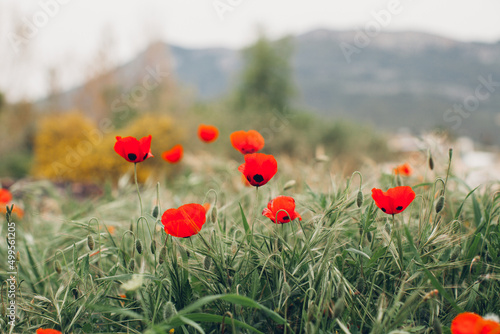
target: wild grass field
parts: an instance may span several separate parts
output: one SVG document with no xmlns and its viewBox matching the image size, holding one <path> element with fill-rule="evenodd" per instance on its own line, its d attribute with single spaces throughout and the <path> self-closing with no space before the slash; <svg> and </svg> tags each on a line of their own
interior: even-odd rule
<svg viewBox="0 0 500 334">
<path fill-rule="evenodd" d="M 100 194 L 83 198 L 74 196 L 72 190 L 47 181 L 23 180 L 12 185 L 13 202 L 23 205 L 25 213 L 21 220 L 15 213 L 1 224 L 0 235 L 7 236 L 9 220 L 15 222 L 15 303 L 17 308 L 14 328 L 9 325 L 9 286 L 8 239 L 1 239 L 2 315 L 0 325 L 3 333 L 33 333 L 40 328 L 53 328 L 64 333 L 441 333 L 450 333 L 451 320 L 461 312 L 496 313 L 500 307 L 500 231 L 498 223 L 500 208 L 497 184 L 488 184 L 472 189 L 454 174 L 452 151 L 434 152 L 432 170 L 427 162 L 416 167 L 411 176 L 395 175 L 389 170 L 372 164 L 345 178 L 336 167 L 343 165 L 334 159 L 294 160 L 284 155 L 276 155 L 279 172 L 266 184 L 257 188 L 244 185 L 238 167 L 245 160 L 219 159 L 216 152 L 208 149 L 202 154 L 185 154 L 180 171 L 172 177 L 150 178 L 140 186 L 141 206 L 134 182 L 134 166 L 117 155 L 116 159 L 129 166 L 128 173 L 121 177 L 115 186 L 105 183 Z M 206 221 L 199 233 L 187 238 L 178 238 L 166 234 L 161 219 L 165 211 L 188 203 L 206 204 Z M 395 215 L 387 214 L 377 207 L 371 195 L 371 188 L 389 189 L 400 185 L 412 187 L 417 196 L 405 210 Z M 302 217 L 285 224 L 275 224 L 261 213 L 269 201 L 281 194 L 295 199 L 297 213 Z"/>
</svg>

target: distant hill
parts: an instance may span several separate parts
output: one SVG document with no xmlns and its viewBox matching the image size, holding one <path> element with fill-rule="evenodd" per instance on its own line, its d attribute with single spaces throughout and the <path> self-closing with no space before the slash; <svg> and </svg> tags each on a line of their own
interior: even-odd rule
<svg viewBox="0 0 500 334">
<path fill-rule="evenodd" d="M 294 52 L 292 61 L 295 79 L 299 94 L 295 105 L 325 115 L 338 116 L 360 120 L 388 129 L 406 127 L 416 131 L 426 128 L 441 127 L 449 128 L 456 134 L 468 135 L 483 142 L 500 144 L 499 117 L 500 103 L 500 42 L 495 44 L 457 42 L 447 38 L 416 32 L 383 32 L 369 39 L 367 47 L 359 47 L 356 43 L 358 31 L 332 31 L 323 29 L 292 37 Z M 241 51 L 223 48 L 191 49 L 165 44 L 155 44 L 134 59 L 110 73 L 123 91 L 128 91 L 144 77 L 146 68 L 165 64 L 178 83 L 195 91 L 200 100 L 216 99 L 230 92 L 242 66 Z M 81 95 L 83 86 L 58 95 L 58 103 L 64 108 L 72 107 Z M 468 103 L 469 111 L 453 111 L 453 106 Z M 482 80 L 493 81 L 491 86 L 480 88 Z M 480 99 L 475 97 L 477 87 Z M 354 51 L 347 59 L 345 54 Z"/>
</svg>

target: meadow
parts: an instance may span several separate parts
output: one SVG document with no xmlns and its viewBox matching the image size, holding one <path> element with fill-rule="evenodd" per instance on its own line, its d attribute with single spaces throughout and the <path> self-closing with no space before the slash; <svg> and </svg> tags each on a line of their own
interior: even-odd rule
<svg viewBox="0 0 500 334">
<path fill-rule="evenodd" d="M 450 324 L 457 314 L 467 311 L 483 315 L 497 312 L 500 306 L 499 226 L 500 206 L 496 183 L 472 189 L 454 174 L 452 149 L 420 152 L 425 162 L 415 167 L 411 175 L 395 174 L 391 167 L 371 164 L 345 177 L 338 167 L 343 165 L 333 157 L 295 159 L 283 154 L 276 154 L 277 174 L 260 187 L 246 185 L 238 168 L 245 158 L 219 157 L 215 148 L 205 143 L 204 150 L 196 153 L 185 152 L 179 169 L 172 177 L 150 178 L 139 184 L 134 181 L 134 166 L 141 170 L 141 163 L 132 163 L 115 154 L 112 158 L 128 168 L 115 184 L 102 183 L 102 193 L 82 198 L 73 195 L 73 191 L 45 180 L 21 180 L 10 187 L 14 204 L 24 207 L 24 217 L 8 212 L 0 228 L 1 235 L 7 236 L 8 226 L 15 226 L 15 249 L 19 252 L 10 263 L 2 256 L 0 275 L 4 283 L 14 264 L 16 314 L 14 327 L 9 326 L 9 284 L 2 283 L 2 316 L 0 324 L 3 333 L 32 333 L 41 328 L 53 328 L 64 333 L 371 333 L 450 333 Z M 176 208 L 189 203 L 202 204 L 206 221 L 196 234 L 183 238 L 166 234 L 162 217 L 167 209 Z M 415 199 L 395 215 L 384 213 L 372 199 L 372 188 L 388 189 L 399 186 L 411 186 L 416 195 Z M 261 213 L 278 195 L 293 197 L 300 217 L 283 224 L 276 224 Z M 0 254 L 8 254 L 9 240 L 1 238 Z M 161 152 L 153 152 L 155 159 L 160 159 Z"/>
</svg>

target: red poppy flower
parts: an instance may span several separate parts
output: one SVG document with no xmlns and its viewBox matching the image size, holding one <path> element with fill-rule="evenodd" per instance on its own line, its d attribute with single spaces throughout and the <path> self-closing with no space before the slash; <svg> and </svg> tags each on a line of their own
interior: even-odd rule
<svg viewBox="0 0 500 334">
<path fill-rule="evenodd" d="M 500 324 L 496 321 L 484 318 L 474 313 L 469 312 L 465 312 L 458 315 L 453 319 L 451 326 L 451 334 L 496 334 L 500 333 Z"/>
<path fill-rule="evenodd" d="M 201 229 L 206 220 L 206 210 L 201 204 L 187 204 L 175 209 L 170 209 L 164 212 L 161 220 L 167 234 L 177 237 L 183 237 L 183 238 L 192 236 L 198 233 Z"/>
<path fill-rule="evenodd" d="M 405 164 L 397 166 L 394 169 L 394 173 L 397 175 L 409 176 L 412 175 L 413 171 L 413 170 L 409 164 L 407 163 L 405 163 Z"/>
<path fill-rule="evenodd" d="M 264 185 L 276 174 L 277 170 L 277 162 L 273 156 L 260 153 L 252 153 L 244 156 L 245 160 L 245 163 L 239 166 L 238 170 L 243 173 L 243 174 L 251 185 L 258 187 Z"/>
<path fill-rule="evenodd" d="M 198 135 L 201 140 L 207 143 L 209 143 L 215 141 L 218 137 L 219 132 L 217 128 L 213 125 L 209 125 L 201 124 L 198 129 Z"/>
<path fill-rule="evenodd" d="M 265 209 L 263 210 L 262 215 L 270 218 L 273 223 L 281 224 L 288 223 L 296 219 L 302 220 L 301 216 L 295 210 L 295 201 L 292 197 L 284 196 L 278 196 L 270 201 Z M 275 221 L 277 216 L 277 222 Z"/>
<path fill-rule="evenodd" d="M 397 214 L 405 210 L 411 203 L 415 199 L 415 194 L 411 187 L 407 186 L 401 186 L 399 187 L 391 188 L 384 192 L 380 189 L 374 188 L 372 190 L 372 197 L 379 208 L 384 212 L 388 214 Z"/>
<path fill-rule="evenodd" d="M 264 139 L 260 133 L 255 130 L 250 130 L 246 132 L 242 130 L 240 131 L 233 132 L 230 136 L 231 143 L 234 148 L 239 151 L 243 154 L 249 154 L 254 153 L 262 149 L 265 143 Z"/>
<path fill-rule="evenodd" d="M 60 331 L 52 329 L 45 329 L 39 328 L 41 329 L 37 329 L 36 334 L 63 334 Z"/>
<path fill-rule="evenodd" d="M 176 163 L 180 161 L 183 155 L 183 149 L 182 145 L 178 144 L 180 145 L 176 145 L 171 149 L 162 153 L 162 158 L 166 161 L 173 164 Z"/>
<path fill-rule="evenodd" d="M 12 196 L 10 192 L 6 189 L 0 189 L 0 204 L 7 204 L 12 200 Z"/>
<path fill-rule="evenodd" d="M 153 156 L 150 149 L 152 137 L 153 136 L 149 135 L 138 140 L 134 137 L 129 136 L 127 137 L 123 137 L 117 136 L 116 139 L 117 140 L 114 146 L 114 151 L 125 159 L 130 162 L 138 163 L 143 161 Z"/>
</svg>

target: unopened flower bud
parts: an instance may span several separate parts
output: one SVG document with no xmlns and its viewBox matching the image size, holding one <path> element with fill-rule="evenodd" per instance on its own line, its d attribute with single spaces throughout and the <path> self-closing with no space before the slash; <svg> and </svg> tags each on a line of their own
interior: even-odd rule
<svg viewBox="0 0 500 334">
<path fill-rule="evenodd" d="M 16 258 L 15 256 L 16 262 L 20 262 L 20 253 L 18 250 L 16 253 Z"/>
<path fill-rule="evenodd" d="M 289 297 L 291 293 L 291 289 L 288 283 L 285 281 L 282 286 L 282 293 L 284 298 L 285 298 Z"/>
<path fill-rule="evenodd" d="M 135 247 L 138 253 L 142 255 L 143 247 L 142 243 L 140 239 L 136 239 L 135 243 Z"/>
<path fill-rule="evenodd" d="M 165 305 L 163 316 L 164 316 L 164 320 L 167 320 L 173 316 L 175 316 L 177 313 L 175 306 L 171 301 L 168 301 Z"/>
<path fill-rule="evenodd" d="M 60 263 L 57 259 L 54 264 L 54 267 L 55 271 L 59 274 L 61 274 L 62 270 L 62 268 Z"/>
<path fill-rule="evenodd" d="M 152 212 L 152 216 L 155 218 L 159 217 L 158 216 L 159 210 L 158 205 L 156 205 L 153 210 Z"/>
<path fill-rule="evenodd" d="M 163 246 L 160 251 L 159 258 L 159 264 L 161 264 L 165 262 L 166 258 L 167 250 L 166 246 Z"/>
<path fill-rule="evenodd" d="M 130 271 L 134 271 L 135 267 L 135 259 L 131 259 L 130 264 L 129 262 L 129 267 L 128 267 Z"/>
<path fill-rule="evenodd" d="M 435 316 L 432 325 L 432 327 L 434 331 L 434 333 L 438 334 L 442 334 L 442 326 L 438 318 L 436 317 Z"/>
<path fill-rule="evenodd" d="M 440 213 L 444 207 L 445 199 L 445 198 L 443 195 L 439 197 L 436 203 L 435 208 L 436 213 Z"/>
<path fill-rule="evenodd" d="M 431 155 L 430 153 L 428 161 L 430 170 L 433 170 L 434 168 L 434 162 L 432 157 L 432 153 Z"/>
<path fill-rule="evenodd" d="M 152 254 L 155 254 L 156 253 L 157 245 L 156 241 L 154 240 L 153 239 L 150 246 L 150 250 Z"/>
<path fill-rule="evenodd" d="M 364 200 L 364 196 L 361 190 L 359 190 L 357 194 L 357 198 L 356 203 L 358 207 L 358 208 L 362 206 Z"/>
<path fill-rule="evenodd" d="M 211 258 L 208 256 L 207 255 L 204 259 L 204 266 L 205 270 L 209 270 L 211 266 Z"/>
<path fill-rule="evenodd" d="M 214 206 L 211 211 L 211 222 L 214 223 L 217 221 L 217 214 L 218 216 L 217 208 Z"/>
<path fill-rule="evenodd" d="M 90 250 L 94 250 L 95 244 L 94 239 L 92 235 L 88 235 L 87 242 L 88 247 Z"/>
</svg>

